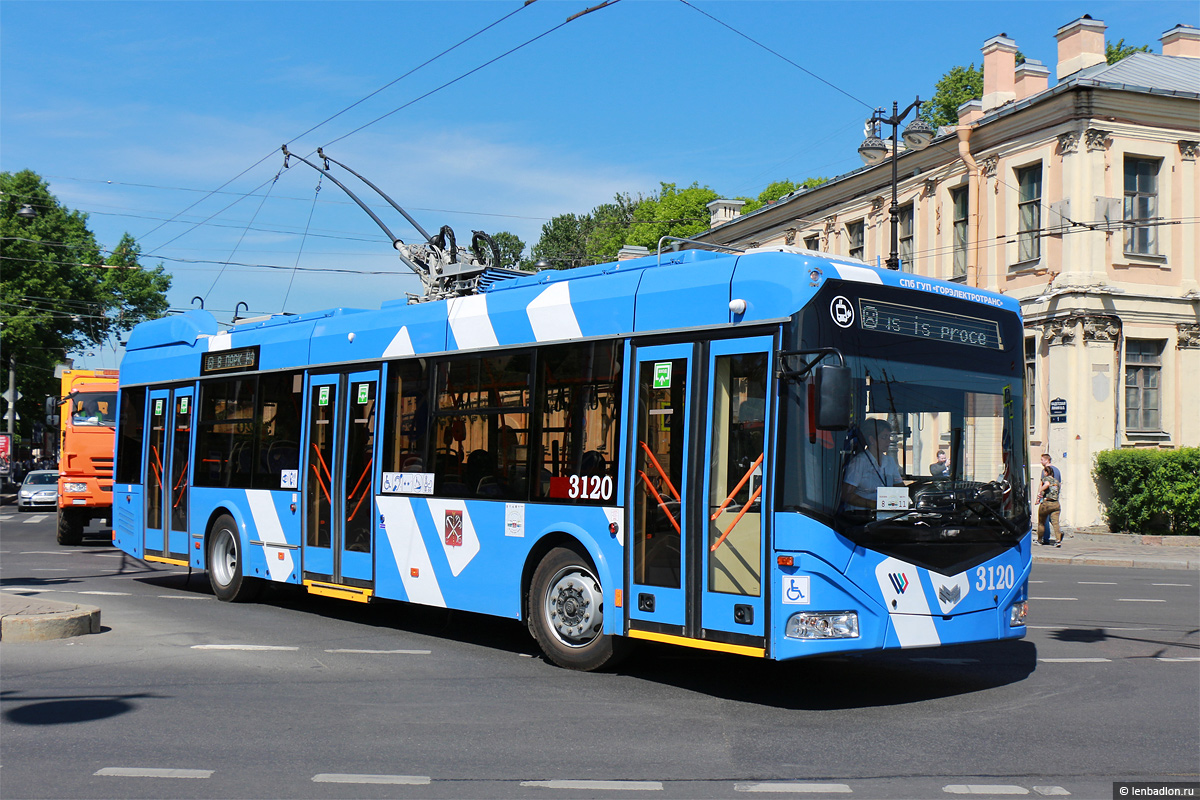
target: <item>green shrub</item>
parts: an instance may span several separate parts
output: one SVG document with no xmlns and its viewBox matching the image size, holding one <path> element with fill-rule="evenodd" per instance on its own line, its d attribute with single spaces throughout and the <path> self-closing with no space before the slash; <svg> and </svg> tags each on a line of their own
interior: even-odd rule
<svg viewBox="0 0 1200 800">
<path fill-rule="evenodd" d="M 1107 510 L 1107 518 L 1111 531 L 1128 530 L 1140 533 L 1152 533 L 1156 519 L 1169 521 L 1171 533 L 1200 535 L 1200 448 L 1190 447 L 1171 450 L 1126 449 L 1102 451 L 1096 454 L 1094 476 L 1108 485 L 1110 497 Z"/>
</svg>

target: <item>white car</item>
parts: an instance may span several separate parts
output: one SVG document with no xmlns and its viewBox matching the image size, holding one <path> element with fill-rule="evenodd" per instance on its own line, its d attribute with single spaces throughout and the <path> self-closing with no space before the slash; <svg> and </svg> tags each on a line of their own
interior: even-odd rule
<svg viewBox="0 0 1200 800">
<path fill-rule="evenodd" d="M 35 470 L 28 472 L 18 490 L 17 504 L 18 511 L 38 509 L 56 510 L 58 505 L 58 483 L 59 473 L 54 470 Z"/>
</svg>

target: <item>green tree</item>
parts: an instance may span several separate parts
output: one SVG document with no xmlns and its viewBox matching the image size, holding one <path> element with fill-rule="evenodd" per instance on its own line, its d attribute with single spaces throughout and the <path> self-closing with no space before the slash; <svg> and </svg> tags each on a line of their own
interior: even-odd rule
<svg viewBox="0 0 1200 800">
<path fill-rule="evenodd" d="M 687 238 L 708 229 L 711 217 L 706 205 L 720 196 L 708 187 L 701 187 L 696 183 L 682 190 L 676 189 L 676 184 L 663 182 L 658 197 L 644 199 L 634 208 L 631 232 L 627 240 L 628 244 L 647 247 L 653 252 L 657 251 L 658 244 L 663 235 Z"/>
<path fill-rule="evenodd" d="M 522 257 L 526 244 L 514 234 L 507 231 L 501 231 L 492 235 L 493 240 L 499 249 L 500 253 L 500 263 L 495 266 L 507 268 L 520 268 L 522 263 Z"/>
<path fill-rule="evenodd" d="M 958 124 L 958 108 L 964 103 L 974 99 L 981 99 L 983 95 L 983 70 L 972 64 L 968 67 L 955 66 L 936 83 L 933 97 L 921 105 L 920 116 L 930 124 L 936 126 Z"/>
<path fill-rule="evenodd" d="M 829 178 L 821 177 L 809 177 L 799 184 L 789 180 L 774 181 L 770 184 L 754 199 L 748 199 L 741 210 L 743 214 L 750 213 L 783 197 L 793 192 L 801 189 L 805 190 L 815 188 L 827 182 Z"/>
<path fill-rule="evenodd" d="M 586 235 L 591 226 L 591 220 L 587 215 L 579 216 L 569 213 L 556 216 L 542 226 L 542 231 L 538 243 L 531 248 L 530 257 L 522 263 L 522 269 L 531 269 L 539 262 L 547 262 L 551 268 L 562 269 L 578 266 L 586 262 Z"/>
<path fill-rule="evenodd" d="M 9 358 L 16 364 L 17 388 L 23 396 L 16 409 L 21 418 L 18 430 L 27 435 L 33 422 L 41 419 L 43 397 L 59 393 L 53 370 L 73 350 L 85 345 L 99 345 L 145 319 L 160 316 L 167 308 L 165 295 L 171 280 L 161 267 L 143 271 L 138 262 L 141 248 L 126 234 L 102 266 L 100 246 L 87 226 L 87 215 L 64 207 L 37 173 L 26 170 L 15 173 L 0 173 L 0 374 L 7 390 Z M 27 205 L 34 216 L 18 214 Z"/>
<path fill-rule="evenodd" d="M 1149 45 L 1133 46 L 1125 46 L 1123 37 L 1115 43 L 1109 42 L 1106 43 L 1105 52 L 1107 64 L 1112 65 L 1134 53 L 1139 52 L 1151 52 Z"/>
</svg>

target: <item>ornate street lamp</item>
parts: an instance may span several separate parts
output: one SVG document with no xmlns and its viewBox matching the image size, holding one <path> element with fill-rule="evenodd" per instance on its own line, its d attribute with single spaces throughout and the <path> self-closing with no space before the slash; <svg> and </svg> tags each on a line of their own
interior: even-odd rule
<svg viewBox="0 0 1200 800">
<path fill-rule="evenodd" d="M 898 104 L 894 101 L 892 116 L 885 116 L 882 109 L 877 109 L 867 123 L 868 134 L 858 151 L 864 162 L 872 166 L 882 163 L 889 155 L 889 147 L 879 136 L 879 124 L 890 125 L 892 129 L 890 151 L 892 158 L 892 202 L 889 210 L 891 227 L 891 249 L 886 264 L 889 269 L 898 270 L 900 266 L 898 248 L 899 209 L 898 200 L 898 127 L 914 109 L 919 111 L 922 102 L 919 97 L 902 112 L 898 112 Z M 907 148 L 913 150 L 923 150 L 930 144 L 937 130 L 918 116 L 903 132 L 902 137 Z"/>
</svg>

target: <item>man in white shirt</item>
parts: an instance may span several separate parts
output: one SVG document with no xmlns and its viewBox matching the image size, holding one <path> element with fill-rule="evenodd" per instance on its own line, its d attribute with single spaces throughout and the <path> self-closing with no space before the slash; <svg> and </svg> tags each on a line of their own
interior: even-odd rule
<svg viewBox="0 0 1200 800">
<path fill-rule="evenodd" d="M 877 505 L 878 489 L 882 486 L 903 486 L 903 479 L 898 463 L 888 452 L 891 446 L 891 427 L 885 419 L 866 419 L 860 427 L 866 442 L 865 448 L 853 457 L 847 466 L 843 478 L 842 497 L 847 506 L 874 510 Z"/>
</svg>

